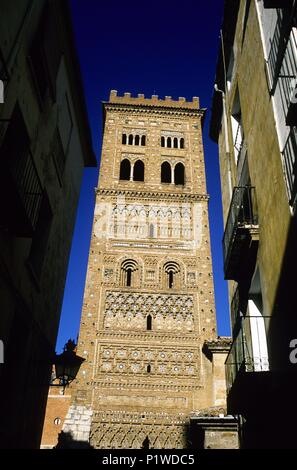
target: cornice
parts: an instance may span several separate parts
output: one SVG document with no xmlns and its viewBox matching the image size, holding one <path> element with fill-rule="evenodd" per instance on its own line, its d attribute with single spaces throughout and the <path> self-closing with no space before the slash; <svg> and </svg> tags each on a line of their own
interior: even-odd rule
<svg viewBox="0 0 297 470">
<path fill-rule="evenodd" d="M 163 200 L 192 201 L 209 201 L 209 194 L 187 193 L 170 193 L 154 191 L 147 191 L 127 190 L 123 190 L 94 188 L 97 195 L 108 196 L 117 196 L 122 195 L 133 198 L 138 198 L 152 200 Z"/>
<path fill-rule="evenodd" d="M 172 348 L 176 342 L 180 342 L 179 347 L 182 349 L 187 349 L 187 347 L 197 347 L 201 346 L 202 340 L 199 335 L 195 332 L 186 334 L 182 332 L 180 335 L 168 332 L 164 333 L 160 332 L 161 333 L 157 332 L 149 336 L 149 338 L 147 334 L 139 332 L 133 332 L 129 331 L 125 332 L 109 332 L 101 331 L 96 334 L 96 337 L 101 340 L 103 345 L 106 340 L 107 344 L 111 344 L 107 341 L 113 340 L 117 340 L 121 343 L 113 343 L 117 346 L 124 343 L 130 343 L 132 339 L 138 341 L 138 346 L 147 346 L 149 341 L 150 346 L 153 347 L 155 342 L 162 341 L 163 347 Z"/>
<path fill-rule="evenodd" d="M 202 108 L 198 109 L 179 107 L 172 107 L 156 105 L 140 104 L 130 104 L 124 103 L 126 104 L 119 103 L 103 102 L 103 105 L 106 110 L 111 109 L 117 112 L 131 112 L 131 110 L 141 113 L 147 113 L 148 111 L 153 114 L 180 115 L 184 115 L 186 116 L 191 115 L 198 116 L 203 118 L 207 109 Z"/>
<path fill-rule="evenodd" d="M 207 357 L 211 358 L 213 354 L 223 353 L 227 354 L 230 350 L 232 343 L 232 338 L 227 336 L 221 337 L 220 336 L 216 338 L 211 340 L 207 340 L 204 342 L 202 350 Z"/>
<path fill-rule="evenodd" d="M 133 382 L 127 379 L 123 382 L 118 380 L 116 381 L 109 381 L 97 379 L 93 379 L 90 384 L 95 388 L 96 386 L 100 386 L 100 388 L 116 389 L 120 388 L 124 390 L 139 389 L 156 390 L 173 391 L 192 390 L 196 390 L 204 388 L 200 383 L 193 385 L 193 380 L 191 385 L 189 384 L 184 385 L 184 378 L 180 378 L 181 383 L 169 384 L 152 383 L 142 382 Z"/>
</svg>

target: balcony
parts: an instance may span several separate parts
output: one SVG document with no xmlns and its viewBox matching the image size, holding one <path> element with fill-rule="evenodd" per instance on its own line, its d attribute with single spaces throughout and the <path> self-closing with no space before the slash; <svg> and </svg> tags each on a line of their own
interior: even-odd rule
<svg viewBox="0 0 297 470">
<path fill-rule="evenodd" d="M 237 158 L 237 181 L 239 185 L 242 173 L 243 168 L 245 163 L 247 152 L 247 145 L 245 141 L 243 139 Z"/>
<path fill-rule="evenodd" d="M 267 378 L 269 374 L 269 363 L 266 338 L 267 332 L 267 320 L 271 317 L 255 316 L 242 316 L 239 320 L 239 327 L 237 335 L 233 342 L 225 363 L 227 394 L 227 398 L 228 412 L 236 414 L 245 412 L 248 406 L 254 406 L 253 399 L 253 392 L 256 395 L 267 382 Z"/>
<path fill-rule="evenodd" d="M 284 54 L 279 76 L 279 86 L 283 110 L 286 117 L 286 125 L 291 126 L 297 126 L 297 50 L 296 31 L 294 28 L 290 34 L 286 49 Z"/>
<path fill-rule="evenodd" d="M 290 206 L 295 206 L 296 202 L 297 190 L 297 165 L 296 161 L 297 151 L 297 133 L 296 128 L 293 127 L 290 131 L 289 135 L 284 148 L 283 153 L 282 151 L 285 170 L 287 190 L 289 199 Z"/>
<path fill-rule="evenodd" d="M 270 51 L 268 57 L 267 63 L 268 73 L 268 77 L 270 84 L 270 92 L 272 96 L 274 94 L 281 71 L 285 54 L 290 36 L 292 22 L 292 18 L 291 9 L 287 9 L 281 10 L 280 8 L 277 12 L 277 20 L 275 28 L 271 42 Z"/>
<path fill-rule="evenodd" d="M 248 276 L 250 271 L 253 270 L 258 246 L 258 220 L 255 208 L 255 188 L 250 186 L 244 186 L 234 188 L 223 239 L 224 267 L 225 279 L 234 280 L 238 281 L 244 277 Z"/>
<path fill-rule="evenodd" d="M 233 337 L 237 336 L 238 330 L 240 325 L 240 321 L 243 314 L 244 315 L 247 310 L 248 302 L 247 296 L 240 293 L 239 285 L 237 285 L 237 286 L 233 294 L 233 295 L 230 307 L 231 317 L 232 331 L 232 335 Z"/>
<path fill-rule="evenodd" d="M 7 200 L 6 201 L 6 214 L 9 225 L 14 234 L 18 236 L 28 237 L 32 236 L 36 226 L 43 196 L 42 186 L 30 151 L 26 151 L 18 158 L 7 162 L 7 172 L 5 172 L 5 183 Z"/>
<path fill-rule="evenodd" d="M 64 152 L 61 136 L 58 128 L 56 128 L 54 135 L 52 146 L 52 152 L 54 164 L 56 169 L 60 184 L 61 185 L 62 185 L 63 179 L 63 175 L 65 167 L 66 161 L 66 156 Z"/>
</svg>

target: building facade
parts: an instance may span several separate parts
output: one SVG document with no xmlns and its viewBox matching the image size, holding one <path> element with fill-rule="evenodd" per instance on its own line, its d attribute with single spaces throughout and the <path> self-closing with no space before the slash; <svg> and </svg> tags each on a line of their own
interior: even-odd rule
<svg viewBox="0 0 297 470">
<path fill-rule="evenodd" d="M 225 279 L 229 280 L 229 290 L 233 343 L 226 362 L 228 412 L 240 415 L 241 447 L 268 447 L 275 448 L 296 447 L 294 391 L 292 385 L 296 380 L 296 368 L 294 351 L 297 341 L 296 303 L 294 273 L 296 265 L 296 157 L 297 153 L 296 126 L 296 92 L 297 58 L 296 1 L 253 0 L 249 1 L 226 1 L 212 107 L 210 134 L 213 140 L 218 142 L 225 228 L 223 240 Z"/>
<path fill-rule="evenodd" d="M 60 386 L 59 381 L 55 380 L 53 385 L 49 388 L 45 415 L 41 441 L 40 446 L 41 449 L 52 449 L 58 446 L 64 433 L 62 431 L 64 423 L 71 401 L 71 389 Z"/>
<path fill-rule="evenodd" d="M 154 95 L 150 99 L 141 94 L 134 98 L 128 93 L 118 96 L 116 91 L 111 91 L 109 102 L 103 103 L 104 119 L 104 130 L 99 181 L 96 191 L 96 202 L 77 353 L 85 359 L 71 388 L 72 402 L 63 427 L 63 433 L 69 433 L 74 441 L 88 441 L 93 448 L 184 448 L 189 444 L 190 414 L 213 407 L 225 407 L 225 379 L 221 357 L 227 355 L 228 339 L 217 339 L 208 216 L 208 196 L 206 189 L 202 136 L 202 124 L 205 110 L 200 108 L 198 98 L 188 102 L 183 98 L 175 101 L 168 97 L 163 100 Z M 225 435 L 225 446 L 230 436 L 233 446 L 237 431 L 232 428 Z M 206 340 L 225 343 L 225 348 L 207 347 Z"/>
<path fill-rule="evenodd" d="M 4 352 L 0 365 L 0 446 L 4 448 L 39 448 L 45 408 L 58 328 L 69 255 L 83 170 L 85 166 L 96 166 L 96 160 L 93 153 L 84 100 L 67 3 L 63 1 L 21 1 L 1 2 L 0 33 L 0 78 L 3 84 L 3 99 L 0 103 L 0 205 L 1 214 L 0 231 L 0 337 Z"/>
</svg>

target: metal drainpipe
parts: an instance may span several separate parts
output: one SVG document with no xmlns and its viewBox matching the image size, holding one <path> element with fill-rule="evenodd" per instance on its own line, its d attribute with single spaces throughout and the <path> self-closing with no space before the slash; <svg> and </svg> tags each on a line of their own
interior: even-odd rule
<svg viewBox="0 0 297 470">
<path fill-rule="evenodd" d="M 227 158 L 228 166 L 228 177 L 229 197 L 231 202 L 233 190 L 232 181 L 231 165 L 230 156 L 230 148 L 229 144 L 228 127 L 227 114 L 226 103 L 226 99 L 224 91 L 219 89 L 216 83 L 214 86 L 215 91 L 220 93 L 222 94 L 223 108 L 224 132 L 225 130 L 225 149 Z"/>
</svg>

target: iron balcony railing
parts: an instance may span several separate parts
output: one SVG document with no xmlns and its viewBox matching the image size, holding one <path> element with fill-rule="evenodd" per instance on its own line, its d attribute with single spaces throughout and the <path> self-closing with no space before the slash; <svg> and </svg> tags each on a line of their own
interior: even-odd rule
<svg viewBox="0 0 297 470">
<path fill-rule="evenodd" d="M 290 205 L 294 206 L 296 204 L 297 188 L 297 164 L 296 160 L 297 156 L 297 132 L 296 127 L 292 127 L 286 142 L 283 152 L 283 157 L 287 188 Z"/>
<path fill-rule="evenodd" d="M 291 26 L 291 13 L 290 9 L 278 9 L 277 12 L 277 19 L 275 29 L 271 40 L 270 51 L 268 57 L 267 63 L 270 86 L 270 90 L 271 94 L 274 94 L 277 83 L 281 69 L 284 56 L 287 45 L 289 38 Z"/>
<path fill-rule="evenodd" d="M 297 73 L 297 44 L 295 34 L 291 31 L 284 54 L 280 70 L 278 79 L 281 101 L 284 114 L 286 117 L 286 125 L 296 125 L 297 123 L 296 116 L 297 118 L 296 107 L 296 93 L 297 79 L 296 81 Z"/>
<path fill-rule="evenodd" d="M 226 275 L 228 264 L 232 255 L 232 250 L 235 242 L 238 229 L 242 228 L 242 229 L 258 225 L 258 220 L 255 208 L 255 188 L 251 186 L 243 186 L 241 187 L 234 187 L 225 229 L 223 240 L 224 262 L 224 269 Z"/>
<path fill-rule="evenodd" d="M 243 139 L 240 150 L 238 154 L 237 161 L 237 181 L 239 184 L 241 177 L 242 171 L 245 161 L 247 153 L 247 145 L 244 139 Z"/>
<path fill-rule="evenodd" d="M 58 174 L 58 175 L 61 180 L 64 170 L 66 161 L 66 157 L 64 151 L 61 136 L 58 128 L 56 128 L 56 129 L 53 142 L 53 151 L 54 163 L 56 167 Z"/>
<path fill-rule="evenodd" d="M 237 286 L 235 291 L 234 292 L 230 307 L 231 315 L 232 329 L 235 324 L 240 311 L 240 302 L 239 287 Z"/>
<path fill-rule="evenodd" d="M 246 316 L 240 318 L 240 327 L 236 336 L 233 342 L 225 363 L 227 395 L 229 393 L 235 381 L 240 374 L 252 372 L 263 372 L 269 370 L 269 361 L 267 349 L 267 342 L 266 338 L 267 332 L 267 327 L 266 322 L 269 317 L 259 316 Z"/>
<path fill-rule="evenodd" d="M 247 310 L 247 306 L 248 302 L 246 298 L 242 298 L 240 294 L 239 286 L 237 284 L 237 286 L 233 294 L 233 295 L 230 308 L 231 313 L 232 331 L 232 335 L 236 337 L 240 324 L 241 318 Z"/>
<path fill-rule="evenodd" d="M 28 232 L 31 232 L 35 230 L 41 205 L 43 194 L 42 186 L 38 175 L 36 167 L 31 154 L 29 150 L 26 150 L 17 158 L 9 162 L 9 171 L 15 184 L 15 189 L 19 198 L 26 216 L 28 228 Z"/>
</svg>

